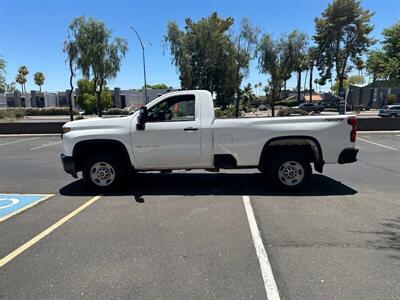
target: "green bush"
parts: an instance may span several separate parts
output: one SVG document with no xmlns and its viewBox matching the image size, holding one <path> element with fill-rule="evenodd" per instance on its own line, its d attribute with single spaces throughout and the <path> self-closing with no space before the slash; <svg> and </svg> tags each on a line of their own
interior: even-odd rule
<svg viewBox="0 0 400 300">
<path fill-rule="evenodd" d="M 112 108 L 108 110 L 104 113 L 107 115 L 128 115 L 129 113 L 129 111 L 124 109 L 118 108 Z"/>
<path fill-rule="evenodd" d="M 215 109 L 215 117 L 218 118 L 235 118 L 235 107 L 231 106 L 233 107 L 228 107 L 225 109 L 219 108 Z"/>
<path fill-rule="evenodd" d="M 25 115 L 25 110 L 22 108 L 4 108 L 0 109 L 0 119 L 14 119 L 23 118 Z"/>
<path fill-rule="evenodd" d="M 50 107 L 48 108 L 25 108 L 25 115 L 28 116 L 46 116 L 65 115 L 69 115 L 69 108 L 61 107 Z M 73 112 L 74 116 L 79 114 L 78 110 L 74 109 L 73 108 Z"/>
<path fill-rule="evenodd" d="M 283 117 L 283 116 L 300 115 L 308 115 L 310 114 L 306 111 L 301 109 L 285 108 L 285 109 L 280 110 L 277 115 L 278 116 Z"/>
<path fill-rule="evenodd" d="M 338 112 L 338 109 L 336 108 L 327 108 L 323 111 L 328 112 Z"/>
<path fill-rule="evenodd" d="M 25 116 L 54 116 L 69 115 L 69 109 L 67 108 L 51 107 L 53 108 L 4 108 L 0 109 L 0 119 L 11 118 L 9 119 L 18 118 L 22 118 Z M 73 113 L 74 115 L 78 115 L 80 113 L 75 109 L 74 108 Z"/>
<path fill-rule="evenodd" d="M 397 96 L 394 94 L 390 94 L 388 95 L 387 95 L 386 99 L 386 103 L 389 105 L 395 104 L 397 99 Z"/>
<path fill-rule="evenodd" d="M 273 104 L 276 105 L 284 106 L 291 107 L 298 105 L 298 101 L 295 99 L 287 99 L 285 100 L 277 101 Z"/>
</svg>

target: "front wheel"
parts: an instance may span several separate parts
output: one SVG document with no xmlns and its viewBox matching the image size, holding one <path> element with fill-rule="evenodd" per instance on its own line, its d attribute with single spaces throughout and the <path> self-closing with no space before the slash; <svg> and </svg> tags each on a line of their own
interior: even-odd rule
<svg viewBox="0 0 400 300">
<path fill-rule="evenodd" d="M 83 177 L 86 182 L 91 186 L 91 188 L 99 192 L 106 192 L 114 190 L 121 182 L 123 175 L 123 168 L 120 162 L 115 158 L 104 155 L 98 154 L 100 155 L 95 155 L 87 160 L 83 168 Z"/>
<path fill-rule="evenodd" d="M 312 172 L 310 164 L 305 158 L 298 154 L 286 153 L 282 153 L 273 159 L 269 168 L 268 167 L 268 171 L 269 179 L 273 182 L 273 186 L 285 191 L 297 191 L 303 189 L 308 183 L 312 174 Z"/>
</svg>

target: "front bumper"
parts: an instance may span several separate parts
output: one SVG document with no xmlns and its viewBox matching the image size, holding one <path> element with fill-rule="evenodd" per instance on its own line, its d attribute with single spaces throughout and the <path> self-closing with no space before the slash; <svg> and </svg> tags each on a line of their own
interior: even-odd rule
<svg viewBox="0 0 400 300">
<path fill-rule="evenodd" d="M 63 166 L 65 172 L 72 175 L 75 178 L 77 178 L 77 173 L 74 159 L 72 158 L 74 157 L 66 156 L 62 153 L 60 156 Z"/>
<path fill-rule="evenodd" d="M 357 161 L 357 154 L 359 151 L 358 149 L 352 148 L 346 148 L 348 149 L 344 149 L 339 156 L 339 161 L 338 159 L 339 164 L 343 164 L 352 163 Z"/>
</svg>

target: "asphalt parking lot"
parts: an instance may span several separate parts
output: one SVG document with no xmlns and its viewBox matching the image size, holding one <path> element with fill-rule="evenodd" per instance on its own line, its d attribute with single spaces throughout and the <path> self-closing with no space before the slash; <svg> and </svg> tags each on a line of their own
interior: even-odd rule
<svg viewBox="0 0 400 300">
<path fill-rule="evenodd" d="M 64 173 L 59 158 L 61 143 L 58 136 L 0 137 L 0 201 L 0 210 L 16 194 L 39 194 L 44 196 L 24 210 L 0 222 L 0 299 L 111 299 L 266 299 L 268 290 L 271 299 L 399 299 L 400 292 L 400 134 L 364 134 L 359 136 L 357 146 L 360 150 L 358 162 L 350 165 L 327 165 L 324 174 L 314 174 L 311 189 L 301 193 L 290 195 L 273 192 L 260 174 L 251 169 L 217 174 L 197 171 L 166 174 L 141 174 L 131 179 L 132 184 L 113 195 L 98 196 L 86 189 L 82 182 Z M 254 232 L 255 223 L 263 246 L 258 245 Z M 279 293 L 278 298 L 271 283 L 271 275 Z M 262 260 L 262 248 L 266 250 L 267 262 Z M 250 206 L 254 217 L 253 224 L 248 210 Z"/>
</svg>

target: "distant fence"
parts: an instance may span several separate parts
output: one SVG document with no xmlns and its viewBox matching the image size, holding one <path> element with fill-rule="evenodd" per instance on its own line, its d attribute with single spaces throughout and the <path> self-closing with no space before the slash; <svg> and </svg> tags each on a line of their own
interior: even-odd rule
<svg viewBox="0 0 400 300">
<path fill-rule="evenodd" d="M 61 128 L 66 123 L 61 121 L 57 122 L 14 122 L 6 123 L 0 122 L 0 134 L 56 134 L 61 133 Z M 358 120 L 357 129 L 360 131 L 375 131 L 396 130 L 400 130 L 400 118 L 359 118 Z"/>
</svg>

